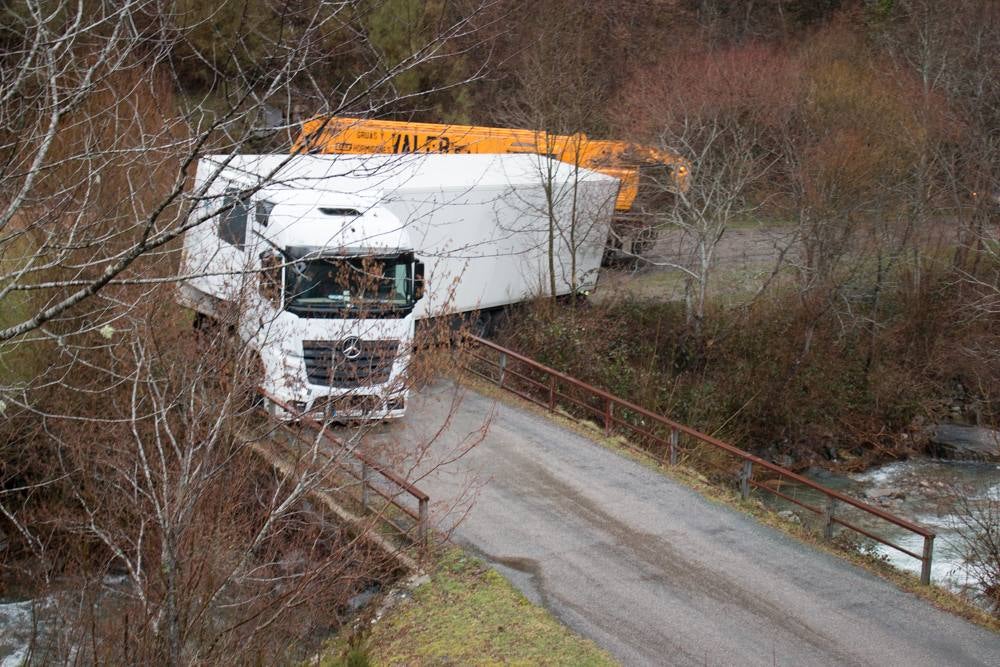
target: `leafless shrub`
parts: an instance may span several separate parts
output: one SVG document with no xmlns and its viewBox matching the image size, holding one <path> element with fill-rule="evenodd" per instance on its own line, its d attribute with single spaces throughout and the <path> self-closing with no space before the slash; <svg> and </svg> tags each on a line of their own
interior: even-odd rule
<svg viewBox="0 0 1000 667">
<path fill-rule="evenodd" d="M 227 324 L 195 334 L 191 314 L 173 305 L 181 236 L 209 217 L 190 214 L 206 193 L 191 186 L 196 163 L 206 154 L 233 155 L 266 147 L 289 153 L 286 140 L 304 114 L 368 111 L 405 104 L 408 94 L 395 86 L 399 76 L 452 56 L 453 40 L 475 41 L 476 20 L 489 0 L 446 13 L 397 53 L 372 42 L 358 29 L 372 10 L 372 2 L 273 4 L 233 0 L 202 8 L 193 3 L 30 0 L 5 12 L 0 22 L 0 154 L 0 491 L 3 578 L 34 581 L 36 596 L 50 595 L 33 658 L 129 663 L 274 662 L 335 625 L 348 597 L 394 568 L 364 538 L 365 530 L 343 531 L 309 497 L 316 489 L 337 490 L 347 482 L 333 474 L 340 454 L 328 451 L 318 433 L 306 440 L 291 473 L 278 474 L 249 454 L 250 447 L 276 437 L 254 410 L 255 358 L 227 336 Z M 432 85 L 436 89 L 460 85 L 469 78 L 459 77 Z M 278 111 L 269 124 L 258 122 L 266 108 Z M 348 436 L 354 445 L 365 432 L 357 427 Z"/>
<path fill-rule="evenodd" d="M 994 495 L 983 498 L 972 498 L 966 493 L 958 492 L 955 497 L 957 501 L 956 521 L 966 570 L 982 593 L 983 598 L 996 614 L 1000 615 L 1000 499 Z"/>
</svg>

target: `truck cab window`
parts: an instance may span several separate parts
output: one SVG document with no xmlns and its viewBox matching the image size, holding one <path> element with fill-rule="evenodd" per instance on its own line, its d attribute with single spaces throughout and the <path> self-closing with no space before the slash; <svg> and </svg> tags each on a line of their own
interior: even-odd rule
<svg viewBox="0 0 1000 667">
<path fill-rule="evenodd" d="M 333 316 L 402 317 L 409 313 L 415 304 L 412 273 L 413 257 L 410 253 L 390 256 L 342 257 L 312 257 L 298 248 L 290 248 L 292 255 L 305 256 L 290 265 L 291 270 L 286 275 L 286 308 L 295 314 L 315 316 Z"/>
<path fill-rule="evenodd" d="M 255 220 L 258 225 L 262 227 L 266 227 L 269 221 L 270 215 L 275 205 L 274 203 L 266 200 L 261 200 L 256 203 L 255 214 Z"/>
<path fill-rule="evenodd" d="M 243 251 L 246 243 L 246 229 L 250 203 L 246 197 L 239 197 L 239 190 L 227 190 L 223 202 L 223 208 L 219 215 L 218 228 L 218 235 L 224 241 Z"/>
</svg>

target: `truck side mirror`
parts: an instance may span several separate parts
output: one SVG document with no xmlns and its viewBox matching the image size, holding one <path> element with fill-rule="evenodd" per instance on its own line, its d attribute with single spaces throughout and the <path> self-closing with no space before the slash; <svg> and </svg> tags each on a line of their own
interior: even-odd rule
<svg viewBox="0 0 1000 667">
<path fill-rule="evenodd" d="M 424 277 L 425 269 L 424 263 L 418 261 L 414 263 L 414 274 L 413 283 L 414 301 L 419 300 L 423 296 L 425 288 L 425 281 Z"/>
<path fill-rule="evenodd" d="M 261 269 L 260 274 L 259 291 L 262 296 L 270 301 L 273 306 L 280 309 L 281 287 L 281 275 L 282 259 L 277 253 L 267 250 L 260 254 Z"/>
</svg>

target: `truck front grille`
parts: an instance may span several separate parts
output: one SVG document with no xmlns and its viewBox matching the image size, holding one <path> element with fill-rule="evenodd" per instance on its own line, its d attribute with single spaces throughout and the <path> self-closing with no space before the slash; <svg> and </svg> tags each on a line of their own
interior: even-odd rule
<svg viewBox="0 0 1000 667">
<path fill-rule="evenodd" d="M 388 381 L 399 344 L 397 340 L 386 340 L 370 341 L 345 339 L 344 341 L 303 341 L 303 352 L 308 380 L 310 384 L 336 388 L 351 388 L 367 385 L 381 384 Z M 353 359 L 349 359 L 345 353 L 345 344 L 352 356 L 357 351 Z"/>
</svg>

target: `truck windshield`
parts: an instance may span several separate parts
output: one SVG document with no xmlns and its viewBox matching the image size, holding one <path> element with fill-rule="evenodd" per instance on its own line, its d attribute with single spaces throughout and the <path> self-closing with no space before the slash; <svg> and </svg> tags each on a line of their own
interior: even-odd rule
<svg viewBox="0 0 1000 667">
<path fill-rule="evenodd" d="M 305 316 L 388 317 L 404 317 L 414 307 L 413 268 L 413 255 L 408 253 L 394 256 L 336 257 L 305 258 L 294 262 L 285 268 L 285 307 L 291 312 Z"/>
</svg>

